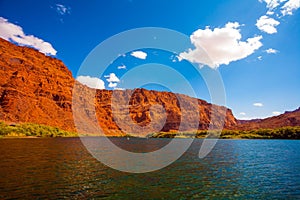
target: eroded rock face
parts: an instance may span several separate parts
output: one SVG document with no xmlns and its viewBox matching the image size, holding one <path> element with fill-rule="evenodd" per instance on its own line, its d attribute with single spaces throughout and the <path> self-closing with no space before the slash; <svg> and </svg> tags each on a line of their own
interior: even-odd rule
<svg viewBox="0 0 300 200">
<path fill-rule="evenodd" d="M 98 90 L 96 91 L 76 82 L 67 68 L 60 60 L 46 56 L 31 48 L 17 46 L 0 38 L 0 120 L 15 122 L 30 122 L 44 124 L 61 128 L 65 130 L 73 131 L 76 130 L 72 112 L 77 112 L 72 109 L 72 97 L 74 84 L 76 84 L 76 93 L 79 103 L 77 109 L 84 122 L 82 130 L 88 132 L 88 127 L 98 126 L 98 123 L 106 135 L 124 135 L 125 131 L 131 133 L 141 129 L 139 127 L 148 127 L 150 123 L 156 131 L 172 131 L 179 130 L 183 131 L 194 130 L 196 123 L 199 130 L 204 130 L 208 128 L 212 118 L 214 118 L 212 126 L 217 128 L 222 126 L 221 119 L 222 114 L 226 115 L 224 125 L 225 129 L 236 125 L 237 121 L 230 110 L 224 107 L 219 106 L 215 106 L 204 101 L 183 95 L 166 92 L 151 91 L 142 89 L 120 91 Z M 112 96 L 119 101 L 123 100 L 129 102 L 129 106 L 121 107 L 117 104 L 118 110 L 113 113 L 112 104 Z M 194 110 L 199 109 L 199 115 L 195 117 Z M 180 102 L 188 109 L 183 111 Z M 165 123 L 161 127 L 160 123 L 163 119 Z M 211 116 L 212 109 L 215 114 Z M 142 130 L 152 131 L 145 128 Z M 114 114 L 118 117 L 114 119 Z"/>
<path fill-rule="evenodd" d="M 163 131 L 167 132 L 172 131 L 192 131 L 197 129 L 204 130 L 208 129 L 212 118 L 211 114 L 213 106 L 214 112 L 214 120 L 212 123 L 212 127 L 217 128 L 223 127 L 223 122 L 226 129 L 237 124 L 236 120 L 230 110 L 224 107 L 213 105 L 201 100 L 189 97 L 185 95 L 141 89 L 136 89 L 133 91 L 129 90 L 121 91 L 112 91 L 98 90 L 96 96 L 97 101 L 96 105 L 96 109 L 98 120 L 103 118 L 104 115 L 107 120 L 100 123 L 101 124 L 108 124 L 114 129 L 121 126 L 124 131 L 131 133 L 141 133 L 143 130 L 136 131 L 132 125 L 136 124 L 140 127 L 146 127 L 152 122 L 153 130 L 149 129 L 145 134 L 148 132 Z M 123 109 L 119 109 L 113 113 L 111 108 L 112 106 L 111 102 L 112 96 L 120 102 L 129 102 L 129 106 Z M 107 122 L 119 122 L 116 128 L 114 124 Z M 129 110 L 129 115 L 126 115 L 126 109 Z M 114 119 L 115 114 L 120 120 Z M 162 108 L 155 108 L 158 104 Z M 199 113 L 194 111 L 198 109 Z M 166 122 L 161 125 L 160 122 Z M 222 115 L 224 115 L 224 119 L 222 119 Z M 165 119 L 161 118 L 165 115 Z"/>
<path fill-rule="evenodd" d="M 74 123 L 72 117 L 71 107 L 72 101 L 72 89 L 74 82 L 71 72 L 66 68 L 62 61 L 49 57 L 30 48 L 24 47 L 19 47 L 8 42 L 0 38 L 0 106 L 0 119 L 2 120 L 16 122 L 31 122 L 55 126 L 59 127 L 66 130 L 74 130 Z"/>
</svg>

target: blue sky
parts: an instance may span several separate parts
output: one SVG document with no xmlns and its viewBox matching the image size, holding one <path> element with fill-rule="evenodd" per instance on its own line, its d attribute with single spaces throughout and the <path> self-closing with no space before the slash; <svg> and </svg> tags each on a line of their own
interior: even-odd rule
<svg viewBox="0 0 300 200">
<path fill-rule="evenodd" d="M 122 55 L 109 66 L 105 66 L 105 73 L 100 77 L 83 78 L 85 82 L 89 83 L 101 88 L 112 89 L 121 87 L 120 77 L 138 65 L 156 62 L 170 66 L 185 76 L 195 89 L 197 97 L 210 101 L 210 97 L 204 82 L 201 76 L 196 76 L 189 62 L 202 66 L 211 70 L 218 70 L 222 77 L 226 93 L 226 105 L 233 110 L 235 116 L 240 119 L 259 118 L 276 115 L 287 110 L 294 110 L 300 106 L 299 80 L 300 70 L 299 51 L 300 43 L 299 39 L 300 31 L 299 23 L 300 19 L 299 0 L 249 0 L 245 1 L 231 0 L 226 1 L 218 0 L 202 1 L 196 0 L 192 1 L 132 0 L 91 1 L 87 4 L 83 1 L 23 1 L 1 0 L 0 5 L 0 36 L 20 44 L 32 46 L 47 54 L 51 54 L 64 62 L 75 76 L 87 55 L 100 43 L 120 32 L 136 28 L 147 27 L 159 27 L 171 29 L 182 33 L 191 36 L 191 44 L 194 48 L 187 50 L 179 55 L 180 59 L 168 52 L 152 49 L 141 49 Z M 196 45 L 204 46 L 212 61 L 210 64 L 201 59 L 201 54 Z M 145 88 L 152 89 L 167 90 L 167 88 L 156 85 L 149 85 Z M 180 90 L 175 92 L 184 92 Z"/>
</svg>

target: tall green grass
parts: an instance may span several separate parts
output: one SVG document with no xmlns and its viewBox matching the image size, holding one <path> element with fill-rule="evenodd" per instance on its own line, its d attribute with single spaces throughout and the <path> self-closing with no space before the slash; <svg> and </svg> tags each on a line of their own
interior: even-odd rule
<svg viewBox="0 0 300 200">
<path fill-rule="evenodd" d="M 282 127 L 284 128 L 268 129 L 260 129 L 244 131 L 240 130 L 223 130 L 220 136 L 218 131 L 211 131 L 209 132 L 201 130 L 202 131 L 180 132 L 167 132 L 151 133 L 146 137 L 157 138 L 176 138 L 174 137 L 183 138 L 204 138 L 208 137 L 212 138 L 231 139 L 300 139 L 300 127 Z M 9 125 L 7 123 L 0 121 L 0 137 L 24 137 L 28 136 L 41 137 L 77 137 L 79 133 L 65 131 L 58 128 L 39 124 L 29 123 L 24 123 Z M 124 137 L 134 137 L 128 134 Z"/>
<path fill-rule="evenodd" d="M 78 134 L 74 132 L 70 132 L 62 130 L 58 128 L 49 126 L 31 123 L 21 123 L 19 124 L 9 125 L 4 122 L 0 122 L 0 136 L 5 137 L 24 137 L 28 136 L 43 137 L 73 137 L 78 136 Z"/>
<path fill-rule="evenodd" d="M 209 131 L 209 134 L 207 131 L 185 132 L 164 132 L 154 133 L 150 135 L 149 136 L 149 137 L 158 138 L 176 138 L 174 137 L 183 138 L 204 138 L 209 137 L 209 138 L 232 139 L 300 139 L 300 127 L 281 127 L 283 128 L 269 129 L 260 129 L 244 131 L 242 130 L 223 130 L 220 135 L 220 133 L 216 131 Z"/>
</svg>

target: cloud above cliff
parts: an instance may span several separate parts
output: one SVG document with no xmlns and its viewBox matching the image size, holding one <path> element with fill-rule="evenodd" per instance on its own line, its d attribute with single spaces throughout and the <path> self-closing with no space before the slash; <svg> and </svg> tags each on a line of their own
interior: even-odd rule
<svg viewBox="0 0 300 200">
<path fill-rule="evenodd" d="M 268 8 L 268 13 L 272 14 L 271 15 L 275 13 L 274 10 L 279 9 L 283 17 L 284 16 L 289 15 L 293 15 L 293 14 L 296 10 L 300 8 L 300 0 L 259 0 L 259 2 L 264 2 L 268 5 L 265 6 Z"/>
<path fill-rule="evenodd" d="M 125 65 L 121 65 L 116 68 L 118 69 L 126 69 L 126 66 Z"/>
<path fill-rule="evenodd" d="M 269 34 L 272 34 L 277 33 L 276 25 L 277 27 L 280 23 L 280 22 L 276 20 L 265 15 L 263 16 L 261 16 L 257 21 L 256 25 L 258 29 Z"/>
<path fill-rule="evenodd" d="M 264 51 L 267 53 L 270 54 L 277 54 L 278 52 L 278 50 L 272 48 L 270 48 Z"/>
<path fill-rule="evenodd" d="M 0 37 L 8 41 L 14 42 L 15 43 L 21 46 L 27 46 L 32 47 L 43 53 L 47 55 L 56 55 L 57 52 L 49 42 L 45 42 L 45 41 L 32 35 L 28 35 L 24 33 L 23 28 L 15 24 L 11 23 L 6 19 L 2 17 L 0 17 Z"/>
<path fill-rule="evenodd" d="M 277 111 L 273 111 L 272 114 L 277 115 L 283 114 L 281 112 Z"/>
<path fill-rule="evenodd" d="M 108 87 L 112 88 L 116 88 L 118 84 L 120 81 L 120 80 L 116 75 L 115 73 L 111 73 L 108 75 L 103 76 L 105 77 L 107 82 L 109 83 L 108 86 Z"/>
<path fill-rule="evenodd" d="M 79 76 L 75 79 L 79 82 L 91 88 L 96 89 L 105 89 L 104 81 L 103 81 L 100 79 L 96 77 L 84 76 Z"/>
<path fill-rule="evenodd" d="M 223 64 L 227 65 L 232 62 L 245 58 L 253 53 L 262 46 L 261 40 L 263 36 L 257 36 L 249 38 L 243 41 L 242 36 L 239 29 L 240 25 L 238 22 L 228 22 L 224 27 L 220 28 L 210 29 L 208 26 L 204 29 L 199 29 L 194 32 L 190 37 L 191 42 L 195 48 L 179 54 L 180 57 L 189 61 L 201 65 L 207 65 L 212 68 L 216 69 Z"/>
<path fill-rule="evenodd" d="M 118 77 L 117 77 L 115 73 L 110 73 L 110 74 L 105 76 L 105 78 L 108 78 L 106 80 L 109 82 L 119 82 L 120 81 Z"/>
<path fill-rule="evenodd" d="M 268 5 L 266 7 L 270 10 L 272 10 L 279 6 L 282 1 L 285 1 L 283 0 L 259 0 L 259 2 L 264 2 Z"/>
<path fill-rule="evenodd" d="M 56 3 L 55 8 L 58 14 L 63 15 L 70 14 L 71 12 L 71 8 L 62 4 L 57 4 Z"/>
<path fill-rule="evenodd" d="M 147 56 L 147 53 L 146 53 L 142 51 L 135 51 L 131 53 L 131 56 L 136 57 L 136 58 L 145 60 Z"/>
<path fill-rule="evenodd" d="M 263 107 L 263 103 L 256 102 L 258 103 L 253 103 L 253 106 L 258 107 Z"/>
<path fill-rule="evenodd" d="M 281 8 L 281 12 L 283 16 L 288 15 L 292 15 L 294 11 L 295 11 L 300 8 L 300 0 L 290 0 L 286 2 Z"/>
</svg>

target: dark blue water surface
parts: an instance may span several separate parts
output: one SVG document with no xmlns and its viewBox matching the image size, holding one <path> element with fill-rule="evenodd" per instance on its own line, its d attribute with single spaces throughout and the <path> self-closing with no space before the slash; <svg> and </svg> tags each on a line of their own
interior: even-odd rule
<svg viewBox="0 0 300 200">
<path fill-rule="evenodd" d="M 13 198 L 24 199 L 57 199 L 61 198 L 84 199 L 90 198 L 117 199 L 222 199 L 300 199 L 300 141 L 292 140 L 219 140 L 212 152 L 205 159 L 199 159 L 198 155 L 202 140 L 195 140 L 189 150 L 178 160 L 169 166 L 158 171 L 142 174 L 131 174 L 111 169 L 94 159 L 87 151 L 78 138 L 43 138 L 39 139 L 0 139 L 0 199 L 9 199 Z M 125 149 L 143 153 L 143 149 L 146 145 L 149 152 L 149 145 L 154 151 L 168 143 L 169 139 L 139 139 L 113 138 L 113 142 Z"/>
</svg>

